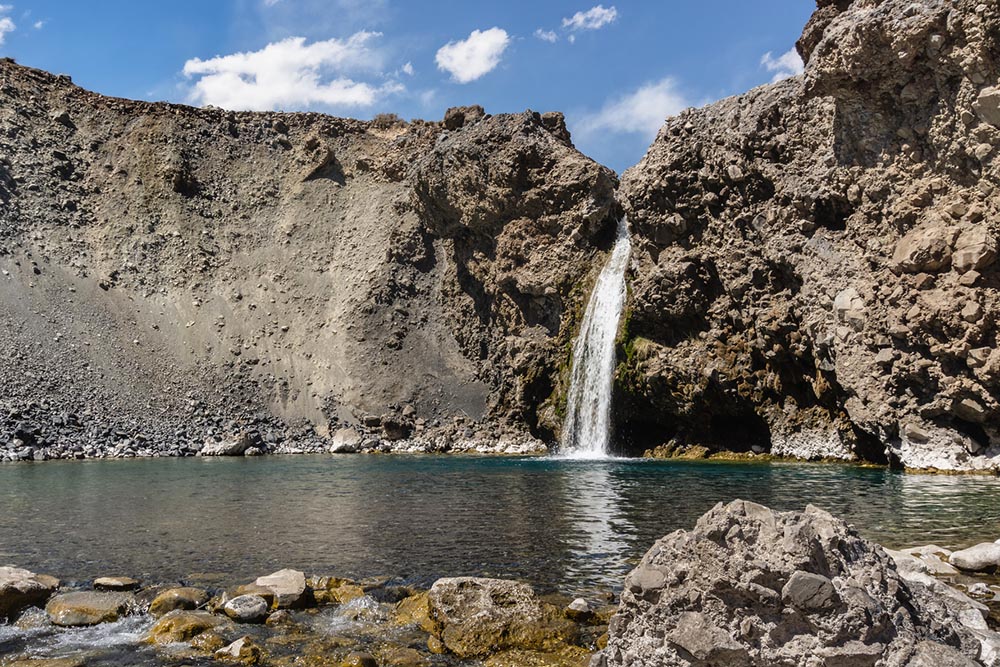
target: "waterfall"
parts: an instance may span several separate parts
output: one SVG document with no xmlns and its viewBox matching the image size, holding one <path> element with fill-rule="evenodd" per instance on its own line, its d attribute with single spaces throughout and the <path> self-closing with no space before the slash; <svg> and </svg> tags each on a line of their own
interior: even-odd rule
<svg viewBox="0 0 1000 667">
<path fill-rule="evenodd" d="M 631 249 L 626 219 L 619 220 L 615 244 L 610 257 L 601 272 L 588 302 L 581 327 L 573 348 L 570 386 L 567 401 L 567 411 L 562 433 L 561 454 L 568 457 L 597 459 L 608 457 L 611 432 L 611 401 L 615 364 L 615 341 L 626 294 L 625 275 Z"/>
</svg>

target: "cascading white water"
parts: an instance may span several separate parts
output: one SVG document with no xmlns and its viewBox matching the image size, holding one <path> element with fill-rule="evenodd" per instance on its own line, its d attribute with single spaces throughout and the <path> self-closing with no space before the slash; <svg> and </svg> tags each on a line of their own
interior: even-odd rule
<svg viewBox="0 0 1000 667">
<path fill-rule="evenodd" d="M 615 351 L 615 339 L 626 296 L 625 274 L 631 251 L 627 222 L 624 218 L 618 222 L 616 241 L 610 257 L 598 278 L 586 308 L 581 328 L 573 347 L 571 379 L 567 402 L 567 411 L 562 433 L 561 456 L 595 459 L 608 457 L 611 432 L 611 399 L 616 358 Z"/>
</svg>

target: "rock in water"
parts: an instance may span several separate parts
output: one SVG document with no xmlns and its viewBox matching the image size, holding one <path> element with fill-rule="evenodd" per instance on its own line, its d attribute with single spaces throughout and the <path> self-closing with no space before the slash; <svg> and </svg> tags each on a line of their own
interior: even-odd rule
<svg viewBox="0 0 1000 667">
<path fill-rule="evenodd" d="M 156 622 L 146 635 L 145 641 L 154 644 L 164 644 L 188 641 L 202 633 L 217 628 L 228 621 L 205 611 L 196 611 L 176 610 L 168 613 Z"/>
<path fill-rule="evenodd" d="M 878 546 L 860 537 L 849 525 L 810 505 L 802 512 L 777 512 L 751 502 L 735 501 L 727 505 L 720 504 L 705 514 L 691 531 L 678 531 L 659 540 L 627 577 L 619 608 L 610 623 L 608 645 L 592 662 L 599 667 L 642 667 L 732 665 L 971 665 L 999 636 L 986 630 L 973 630 L 926 586 L 900 578 L 889 556 Z M 985 624 L 981 615 L 971 625 Z"/>
<path fill-rule="evenodd" d="M 41 576 L 24 569 L 12 567 L 0 567 L 0 619 L 12 620 L 24 609 L 30 606 L 39 606 L 45 603 L 58 586 L 58 580 L 50 577 Z"/>
<path fill-rule="evenodd" d="M 539 600 L 529 585 L 518 582 L 485 578 L 459 577 L 441 579 L 435 582 L 428 594 L 429 614 L 434 636 L 447 650 L 460 658 L 485 657 L 497 651 L 512 649 L 542 649 L 557 645 L 571 637 L 576 628 L 557 609 Z"/>
<path fill-rule="evenodd" d="M 175 610 L 194 610 L 206 604 L 210 598 L 209 594 L 201 589 L 190 587 L 181 587 L 164 591 L 155 597 L 150 604 L 149 613 L 157 618 Z"/>
<path fill-rule="evenodd" d="M 976 572 L 995 572 L 1000 566 L 1000 544 L 991 542 L 978 544 L 972 547 L 951 553 L 949 557 L 950 564 L 962 570 Z"/>
<path fill-rule="evenodd" d="M 93 581 L 94 589 L 105 591 L 132 591 L 137 590 L 140 586 L 141 582 L 135 579 L 128 577 L 99 577 Z"/>
<path fill-rule="evenodd" d="M 224 604 L 223 610 L 228 617 L 240 623 L 261 623 L 265 621 L 269 612 L 269 604 L 263 597 L 256 595 L 243 595 L 232 599 Z"/>
<path fill-rule="evenodd" d="M 312 591 L 308 588 L 305 576 L 303 572 L 290 569 L 284 569 L 269 575 L 260 577 L 256 580 L 255 585 L 271 590 L 275 597 L 274 604 L 275 608 L 296 608 L 310 606 L 313 600 Z"/>
<path fill-rule="evenodd" d="M 45 610 L 53 624 L 64 626 L 87 626 L 116 621 L 127 613 L 134 599 L 133 595 L 117 592 L 74 592 L 59 595 L 49 600 Z"/>
</svg>

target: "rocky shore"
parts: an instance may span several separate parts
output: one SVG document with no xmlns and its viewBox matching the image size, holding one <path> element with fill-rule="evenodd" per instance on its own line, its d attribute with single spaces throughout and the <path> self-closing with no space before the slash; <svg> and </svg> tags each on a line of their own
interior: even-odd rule
<svg viewBox="0 0 1000 667">
<path fill-rule="evenodd" d="M 1000 568 L 1000 544 L 989 542 L 955 552 L 933 545 L 890 552 L 860 537 L 851 526 L 812 506 L 801 512 L 777 512 L 743 500 L 713 507 L 690 531 L 678 531 L 659 540 L 625 579 L 619 602 L 537 594 L 526 583 L 477 577 L 441 578 L 426 591 L 389 577 L 356 581 L 286 569 L 225 589 L 202 588 L 187 582 L 151 584 L 120 576 L 98 578 L 89 583 L 68 583 L 13 567 L 0 568 L 0 633 L 0 661 L 2 667 L 54 667 L 113 664 L 222 664 L 357 667 L 446 665 L 544 667 L 801 665 L 1000 666 L 1000 635 L 995 632 L 1000 586 L 992 575 Z M 58 637 L 86 628 L 105 629 L 91 645 L 74 648 Z"/>
</svg>

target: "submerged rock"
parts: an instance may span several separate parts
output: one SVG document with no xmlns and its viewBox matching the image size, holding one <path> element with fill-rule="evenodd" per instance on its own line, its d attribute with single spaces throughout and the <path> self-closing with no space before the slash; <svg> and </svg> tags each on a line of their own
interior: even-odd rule
<svg viewBox="0 0 1000 667">
<path fill-rule="evenodd" d="M 60 583 L 55 578 L 39 575 L 24 569 L 12 567 L 0 567 L 0 622 L 4 619 L 12 620 L 22 611 L 28 607 L 43 605 L 55 591 Z"/>
<path fill-rule="evenodd" d="M 49 600 L 45 610 L 53 624 L 64 626 L 85 626 L 116 621 L 127 614 L 134 600 L 132 595 L 119 592 L 73 592 L 59 595 Z"/>
<path fill-rule="evenodd" d="M 948 600 L 924 582 L 902 578 L 883 549 L 861 538 L 849 525 L 810 505 L 802 512 L 777 512 L 751 502 L 735 501 L 727 505 L 720 504 L 700 518 L 693 530 L 676 532 L 658 541 L 627 577 L 619 608 L 610 623 L 608 645 L 593 661 L 601 667 L 653 667 L 691 665 L 913 665 L 941 656 L 942 664 L 973 664 L 999 637 L 987 629 L 980 609 L 966 605 L 960 592 Z"/>
</svg>

